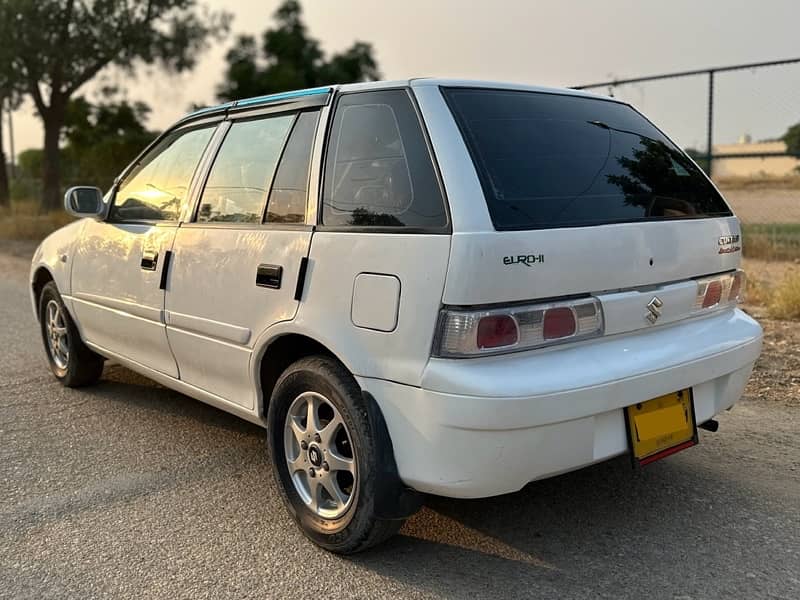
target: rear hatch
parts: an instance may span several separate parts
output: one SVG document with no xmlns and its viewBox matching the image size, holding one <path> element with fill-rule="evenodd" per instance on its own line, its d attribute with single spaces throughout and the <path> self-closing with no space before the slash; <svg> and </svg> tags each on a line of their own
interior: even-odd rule
<svg viewBox="0 0 800 600">
<path fill-rule="evenodd" d="M 646 118 L 626 104 L 589 96 L 481 88 L 447 87 L 441 90 L 463 137 L 479 177 L 494 232 L 454 232 L 444 302 L 452 306 L 493 305 L 589 294 L 600 297 L 606 317 L 606 333 L 652 325 L 643 317 L 647 303 L 658 293 L 663 306 L 661 323 L 689 316 L 694 308 L 696 286 L 692 279 L 736 269 L 740 258 L 739 225 L 723 198 L 699 168 Z M 626 323 L 608 323 L 612 314 Z"/>
</svg>

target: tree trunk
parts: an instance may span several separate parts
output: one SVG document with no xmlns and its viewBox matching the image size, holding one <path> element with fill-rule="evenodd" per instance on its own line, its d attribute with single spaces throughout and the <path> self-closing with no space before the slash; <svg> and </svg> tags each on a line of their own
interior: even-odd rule
<svg viewBox="0 0 800 600">
<path fill-rule="evenodd" d="M 65 118 L 64 104 L 53 97 L 49 108 L 46 114 L 42 115 L 45 133 L 44 140 L 43 173 L 43 193 L 41 207 L 41 212 L 47 212 L 58 209 L 62 205 L 61 192 L 61 171 L 59 141 Z"/>
<path fill-rule="evenodd" d="M 10 194 L 9 187 L 8 172 L 3 144 L 3 113 L 2 108 L 5 101 L 0 97 L 0 207 L 6 207 L 10 206 Z"/>
</svg>

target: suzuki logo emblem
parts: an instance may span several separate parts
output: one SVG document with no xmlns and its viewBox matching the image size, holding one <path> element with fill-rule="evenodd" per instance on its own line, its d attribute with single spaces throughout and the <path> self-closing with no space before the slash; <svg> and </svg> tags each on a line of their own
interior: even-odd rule
<svg viewBox="0 0 800 600">
<path fill-rule="evenodd" d="M 658 319 L 661 315 L 661 309 L 663 305 L 663 301 L 655 295 L 651 300 L 646 307 L 648 311 L 645 315 L 646 320 L 652 324 L 655 324 Z"/>
</svg>

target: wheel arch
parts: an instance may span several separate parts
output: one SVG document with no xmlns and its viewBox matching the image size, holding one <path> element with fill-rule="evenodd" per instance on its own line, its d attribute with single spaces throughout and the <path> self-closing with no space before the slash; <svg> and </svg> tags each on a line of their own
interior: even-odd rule
<svg viewBox="0 0 800 600">
<path fill-rule="evenodd" d="M 30 285 L 30 289 L 33 307 L 34 312 L 38 322 L 39 318 L 39 312 L 38 307 L 42 292 L 45 285 L 50 282 L 55 282 L 55 278 L 49 268 L 43 265 L 41 265 L 36 268 L 31 277 Z"/>
<path fill-rule="evenodd" d="M 318 355 L 328 356 L 335 359 L 353 373 L 344 360 L 326 344 L 304 333 L 290 330 L 278 331 L 258 345 L 254 354 L 253 367 L 256 390 L 256 409 L 260 418 L 265 419 L 272 391 L 279 377 L 287 367 L 298 360 L 307 356 Z"/>
<path fill-rule="evenodd" d="M 389 520 L 404 519 L 417 512 L 423 502 L 423 495 L 408 487 L 400 478 L 394 454 L 394 445 L 382 411 L 378 403 L 368 391 L 361 390 L 362 398 L 369 409 L 368 413 L 372 428 L 376 437 L 377 463 L 380 469 L 375 496 L 376 515 L 380 518 Z M 287 329 L 270 337 L 266 342 L 260 345 L 254 361 L 257 391 L 256 399 L 258 415 L 265 422 L 271 394 L 279 377 L 290 364 L 306 356 L 319 355 L 329 356 L 341 364 L 351 375 L 355 375 L 352 368 L 324 343 L 306 334 Z"/>
</svg>

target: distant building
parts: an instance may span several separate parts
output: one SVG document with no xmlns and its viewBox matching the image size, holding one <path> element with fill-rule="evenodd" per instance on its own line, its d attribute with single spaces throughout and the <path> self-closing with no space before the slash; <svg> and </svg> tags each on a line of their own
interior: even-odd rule
<svg viewBox="0 0 800 600">
<path fill-rule="evenodd" d="M 713 164 L 713 174 L 715 178 L 726 177 L 783 176 L 797 174 L 800 166 L 800 159 L 787 156 L 764 156 L 760 157 L 733 158 L 715 158 Z M 787 149 L 784 141 L 750 142 L 750 136 L 746 135 L 741 137 L 739 143 L 714 145 L 713 154 L 717 156 L 747 154 L 785 153 Z"/>
</svg>

